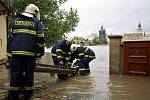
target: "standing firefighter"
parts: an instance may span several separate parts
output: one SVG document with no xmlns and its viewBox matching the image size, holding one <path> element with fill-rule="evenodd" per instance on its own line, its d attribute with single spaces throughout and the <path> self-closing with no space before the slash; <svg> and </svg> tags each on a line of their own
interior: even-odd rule
<svg viewBox="0 0 150 100">
<path fill-rule="evenodd" d="M 66 39 L 62 40 L 58 40 L 52 48 L 51 52 L 52 54 L 52 58 L 55 65 L 57 65 L 64 66 L 69 64 L 70 65 L 72 64 L 69 62 L 69 58 L 68 58 L 71 53 L 70 49 L 71 43 L 69 40 L 64 40 Z M 59 79 L 63 79 L 64 80 L 68 78 L 68 74 L 57 74 L 58 78 Z"/>
<path fill-rule="evenodd" d="M 8 94 L 8 100 L 18 100 L 19 98 L 19 93 L 20 89 L 23 89 L 24 100 L 28 100 L 30 99 L 33 92 L 34 78 L 34 70 L 36 65 L 35 60 L 35 58 L 37 58 L 41 57 L 44 53 L 44 35 L 42 32 L 42 25 L 38 17 L 36 16 L 39 16 L 39 11 L 38 7 L 33 4 L 29 4 L 26 8 L 25 11 L 17 16 L 13 23 L 12 30 L 10 37 L 8 39 L 8 54 L 10 62 L 10 86 Z"/>
<path fill-rule="evenodd" d="M 94 59 L 97 58 L 95 56 L 95 52 L 94 54 L 93 50 L 90 49 L 90 48 L 82 46 L 78 46 L 77 44 L 72 44 L 70 48 L 70 49 L 72 53 L 72 57 L 77 58 L 75 59 L 79 59 L 77 60 L 79 67 L 79 74 L 81 75 L 85 75 L 89 73 L 90 73 L 89 63 Z"/>
</svg>

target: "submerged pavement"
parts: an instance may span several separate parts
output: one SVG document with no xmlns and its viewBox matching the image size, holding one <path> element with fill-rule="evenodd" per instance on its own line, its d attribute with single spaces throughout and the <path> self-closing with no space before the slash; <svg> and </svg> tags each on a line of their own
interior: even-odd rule
<svg viewBox="0 0 150 100">
<path fill-rule="evenodd" d="M 90 64 L 91 74 L 87 76 L 77 76 L 71 77 L 68 79 L 64 81 L 57 80 L 57 79 L 56 75 L 55 77 L 50 79 L 49 75 L 47 75 L 47 79 L 46 81 L 48 85 L 44 85 L 47 87 L 45 91 L 45 89 L 41 90 L 41 100 L 150 100 L 150 94 L 149 96 L 150 90 L 150 78 L 148 77 L 133 76 L 119 75 L 110 75 L 109 72 L 109 46 L 90 46 L 91 50 L 92 48 L 96 54 L 96 59 L 91 62 Z M 45 83 L 44 78 L 40 78 L 44 81 Z"/>
</svg>

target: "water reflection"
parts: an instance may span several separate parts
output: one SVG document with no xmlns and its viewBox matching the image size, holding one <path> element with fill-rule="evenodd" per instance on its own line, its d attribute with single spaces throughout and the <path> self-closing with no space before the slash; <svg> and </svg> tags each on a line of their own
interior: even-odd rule
<svg viewBox="0 0 150 100">
<path fill-rule="evenodd" d="M 90 80 L 88 76 L 82 77 L 77 76 L 67 80 L 59 82 L 59 85 L 57 82 L 57 85 L 55 85 L 56 88 L 50 91 L 52 91 L 56 93 L 56 95 L 61 94 L 62 94 L 61 100 L 92 100 L 93 96 L 93 92 L 91 91 L 93 87 L 91 84 L 92 84 L 91 78 Z"/>
<path fill-rule="evenodd" d="M 150 100 L 150 94 L 149 96 L 150 90 L 149 91 L 150 85 L 150 78 L 146 77 L 132 76 L 121 76 L 111 75 L 110 78 L 110 80 L 112 84 L 109 88 L 110 88 L 111 94 L 111 100 Z"/>
<path fill-rule="evenodd" d="M 92 80 L 94 88 L 93 87 L 94 98 L 90 100 L 109 100 L 109 98 L 110 92 L 108 87 L 109 85 L 109 72 L 108 68 L 109 62 L 109 55 L 108 55 L 109 53 L 108 46 L 94 46 L 96 47 L 91 47 L 95 52 L 96 53 L 96 57 L 97 57 L 94 61 L 90 63 L 91 72 L 90 77 L 91 75 L 90 79 Z"/>
</svg>

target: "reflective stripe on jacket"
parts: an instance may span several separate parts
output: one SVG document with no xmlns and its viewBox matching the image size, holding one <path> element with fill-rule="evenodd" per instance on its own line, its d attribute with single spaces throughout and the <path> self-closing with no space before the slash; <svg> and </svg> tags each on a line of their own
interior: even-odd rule
<svg viewBox="0 0 150 100">
<path fill-rule="evenodd" d="M 13 55 L 25 55 L 30 56 L 43 55 L 44 53 L 44 34 L 42 32 L 42 25 L 40 21 L 35 17 L 31 18 L 32 17 L 27 17 L 23 15 L 20 14 L 15 20 L 13 23 L 11 35 L 12 36 L 8 37 L 8 43 L 7 48 L 8 56 Z"/>
<path fill-rule="evenodd" d="M 77 50 L 76 54 L 77 58 L 81 59 L 85 57 L 90 58 L 88 59 L 92 59 L 96 58 L 95 55 L 94 51 L 91 49 L 90 48 L 81 46 L 82 47 L 78 47 Z"/>
<path fill-rule="evenodd" d="M 66 44 L 66 40 L 58 40 L 52 48 L 51 53 L 52 51 L 52 56 L 56 56 L 58 60 L 59 61 L 63 61 L 64 59 L 67 60 L 68 59 L 67 56 L 68 58 L 68 53 L 70 50 L 70 46 Z"/>
</svg>

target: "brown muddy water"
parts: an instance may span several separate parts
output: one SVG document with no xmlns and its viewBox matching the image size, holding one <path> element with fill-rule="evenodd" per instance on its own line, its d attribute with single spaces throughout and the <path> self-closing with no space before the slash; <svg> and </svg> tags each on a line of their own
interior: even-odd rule
<svg viewBox="0 0 150 100">
<path fill-rule="evenodd" d="M 35 90 L 34 95 L 31 100 L 150 100 L 150 78 L 148 77 L 133 76 L 117 75 L 109 75 L 109 46 L 93 46 L 89 48 L 91 48 L 95 51 L 96 55 L 97 58 L 90 63 L 91 74 L 87 76 L 79 76 L 79 75 L 71 77 L 69 79 L 62 81 L 57 79 L 57 76 L 52 77 L 47 73 L 35 73 Z M 47 60 L 48 62 L 52 62 L 51 60 Z M 2 91 L 0 91 L 1 95 Z"/>
</svg>

